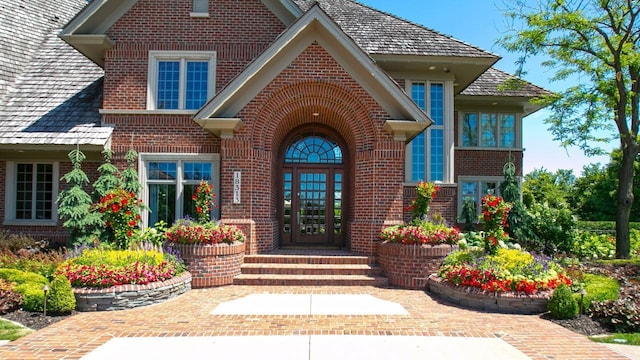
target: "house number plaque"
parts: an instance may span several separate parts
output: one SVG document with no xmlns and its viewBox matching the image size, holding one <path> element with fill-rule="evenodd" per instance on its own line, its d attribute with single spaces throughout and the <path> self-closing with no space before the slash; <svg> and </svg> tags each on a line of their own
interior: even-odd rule
<svg viewBox="0 0 640 360">
<path fill-rule="evenodd" d="M 233 193 L 233 203 L 236 204 L 240 204 L 241 202 L 241 172 L 237 171 L 235 173 L 234 171 L 233 184 L 234 188 Z"/>
</svg>

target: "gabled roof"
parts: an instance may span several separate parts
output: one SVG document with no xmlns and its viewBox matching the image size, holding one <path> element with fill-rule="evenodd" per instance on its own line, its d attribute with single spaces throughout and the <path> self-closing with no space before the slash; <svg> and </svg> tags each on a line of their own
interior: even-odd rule
<svg viewBox="0 0 640 360">
<path fill-rule="evenodd" d="M 11 16 L 2 19 L 11 23 L 3 23 L 2 30 L 6 29 L 5 24 L 21 28 L 22 32 L 13 34 L 15 43 L 21 43 L 32 48 L 31 53 L 0 42 L 0 52 L 19 64 L 13 71 L 14 80 L 0 100 L 0 148 L 24 149 L 34 145 L 44 145 L 69 147 L 77 144 L 102 148 L 108 143 L 112 131 L 111 127 L 101 127 L 99 109 L 102 102 L 102 70 L 57 37 L 60 28 L 78 11 L 87 3 L 83 0 L 60 0 L 53 2 L 46 0 L 17 2 L 28 6 L 22 7 L 16 6 L 11 9 Z M 0 0 L 0 4 L 6 9 L 14 0 Z M 0 73 L 5 73 L 5 69 L 0 68 Z"/>
<path fill-rule="evenodd" d="M 365 51 L 370 54 L 407 55 L 486 58 L 499 58 L 499 56 L 449 36 L 445 35 L 421 25 L 400 18 L 394 15 L 383 12 L 351 0 L 294 0 L 303 10 L 307 10 L 317 2 L 338 25 Z"/>
<path fill-rule="evenodd" d="M 233 119 L 251 100 L 313 42 L 317 42 L 321 46 L 382 106 L 393 119 L 415 124 L 417 130 L 422 130 L 433 122 L 384 71 L 351 39 L 341 29 L 319 6 L 315 5 L 293 24 L 253 62 L 200 110 L 193 118 L 202 126 L 210 130 L 220 131 L 207 124 L 212 119 L 224 118 Z M 402 127 L 402 135 L 395 134 L 399 140 L 404 136 L 411 137 L 416 134 Z M 391 124 L 391 131 L 395 131 Z"/>
</svg>

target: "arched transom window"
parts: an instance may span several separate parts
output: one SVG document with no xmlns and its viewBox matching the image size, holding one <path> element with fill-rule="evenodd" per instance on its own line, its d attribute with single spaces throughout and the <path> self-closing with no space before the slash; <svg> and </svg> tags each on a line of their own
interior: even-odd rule
<svg viewBox="0 0 640 360">
<path fill-rule="evenodd" d="M 296 164 L 343 164 L 342 152 L 339 146 L 331 140 L 319 135 L 311 135 L 307 134 L 293 140 L 287 149 L 285 157 L 285 163 Z"/>
</svg>

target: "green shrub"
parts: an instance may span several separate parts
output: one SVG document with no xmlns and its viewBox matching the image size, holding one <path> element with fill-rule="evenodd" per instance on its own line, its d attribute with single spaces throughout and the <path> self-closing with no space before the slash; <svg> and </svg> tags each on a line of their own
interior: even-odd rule
<svg viewBox="0 0 640 360">
<path fill-rule="evenodd" d="M 48 283 L 47 279 L 43 276 L 38 274 L 14 269 L 0 269 L 0 279 L 4 279 L 8 281 L 13 282 L 19 285 L 30 283 L 38 285 L 42 288 L 42 286 Z"/>
<path fill-rule="evenodd" d="M 76 301 L 70 282 L 66 277 L 59 275 L 54 278 L 49 287 L 51 289 L 47 299 L 48 300 L 47 307 L 52 313 L 61 314 L 68 313 L 75 309 Z"/>
<path fill-rule="evenodd" d="M 16 291 L 23 296 L 23 309 L 29 311 L 36 311 L 40 312 L 43 311 L 43 304 L 44 296 L 43 285 L 35 283 L 24 283 L 16 286 Z"/>
<path fill-rule="evenodd" d="M 619 285 L 617 280 L 603 275 L 589 274 L 584 274 L 583 279 L 585 285 L 584 289 L 586 292 L 583 299 L 583 309 L 586 311 L 590 309 L 593 302 L 598 302 L 618 299 Z M 575 294 L 576 299 L 580 300 L 580 294 Z"/>
<path fill-rule="evenodd" d="M 4 251 L 0 250 L 0 268 L 7 268 L 20 270 L 39 274 L 45 276 L 49 281 L 53 279 L 56 268 L 65 260 L 65 251 L 34 252 L 26 250 L 20 250 L 14 253 L 6 250 Z"/>
<path fill-rule="evenodd" d="M 578 315 L 579 309 L 578 301 L 574 298 L 573 294 L 568 286 L 562 284 L 556 288 L 548 302 L 547 307 L 551 314 L 551 316 L 557 319 L 570 319 L 574 318 Z"/>
<path fill-rule="evenodd" d="M 576 234 L 576 240 L 571 251 L 572 254 L 582 259 L 607 259 L 612 258 L 615 254 L 615 236 L 608 234 L 597 234 L 587 231 L 578 231 Z"/>
<path fill-rule="evenodd" d="M 615 231 L 616 227 L 615 226 L 615 221 L 577 221 L 577 225 L 576 228 L 580 230 L 587 231 Z M 630 222 L 629 225 L 630 229 L 634 229 L 640 232 L 640 222 Z"/>
<path fill-rule="evenodd" d="M 628 298 L 626 299 L 611 300 L 600 302 L 595 302 L 592 304 L 591 317 L 605 325 L 615 332 L 638 332 L 640 329 L 640 310 L 633 299 Z"/>
</svg>

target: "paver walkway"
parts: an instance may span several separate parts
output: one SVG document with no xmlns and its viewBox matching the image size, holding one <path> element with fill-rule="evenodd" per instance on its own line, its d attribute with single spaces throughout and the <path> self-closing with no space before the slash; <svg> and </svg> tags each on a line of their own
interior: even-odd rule
<svg viewBox="0 0 640 360">
<path fill-rule="evenodd" d="M 461 346 L 451 338 L 488 338 L 497 345 L 505 344 L 532 359 L 628 359 L 603 345 L 592 342 L 585 337 L 535 316 L 493 314 L 461 309 L 438 301 L 422 291 L 417 291 L 368 287 L 272 287 L 228 286 L 213 289 L 195 290 L 161 304 L 125 311 L 80 314 L 36 332 L 0 348 L 0 359 L 65 359 L 96 358 L 107 347 L 126 342 L 125 353 L 119 353 L 119 360 L 128 358 L 145 359 L 144 346 L 157 337 L 171 338 L 163 343 L 173 350 L 179 349 L 176 358 L 196 358 L 193 352 L 186 351 L 189 343 L 220 341 L 234 337 L 244 347 L 252 338 L 256 343 L 255 348 L 260 350 L 259 339 L 273 336 L 285 346 L 299 346 L 300 341 L 308 345 L 339 342 L 355 344 L 361 341 L 377 340 L 399 346 L 407 339 L 420 340 L 422 357 L 426 359 L 430 354 L 438 357 L 438 346 Z M 246 314 L 226 315 L 212 313 L 221 303 L 245 298 L 251 294 L 329 294 L 370 295 L 378 299 L 400 304 L 409 314 L 361 315 L 264 315 Z M 465 346 L 470 357 L 490 350 L 479 346 Z M 278 354 L 262 351 L 261 358 L 278 358 Z M 202 354 L 202 358 L 211 358 L 210 354 Z M 313 358 L 309 353 L 303 358 Z M 333 354 L 331 359 L 340 359 Z"/>
</svg>

